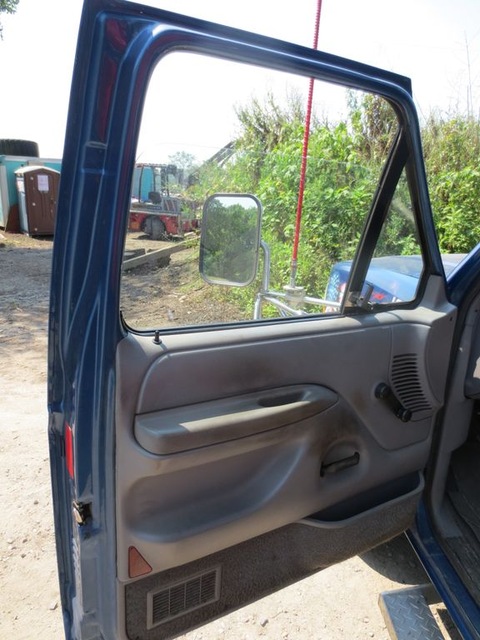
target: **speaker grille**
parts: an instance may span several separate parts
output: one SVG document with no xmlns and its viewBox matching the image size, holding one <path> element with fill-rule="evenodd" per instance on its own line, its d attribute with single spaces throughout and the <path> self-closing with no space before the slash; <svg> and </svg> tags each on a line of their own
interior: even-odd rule
<svg viewBox="0 0 480 640">
<path fill-rule="evenodd" d="M 168 586 L 159 591 L 149 593 L 147 607 L 148 617 L 147 628 L 151 628 L 218 600 L 219 596 L 219 586 L 220 566 L 214 569 L 192 577 L 185 581 Z"/>
<path fill-rule="evenodd" d="M 412 411 L 413 413 L 423 411 L 432 411 L 431 405 L 427 399 L 423 390 L 419 373 L 418 358 L 417 354 L 412 354 L 407 354 L 397 355 L 393 357 L 391 374 L 392 385 L 397 396 L 404 406 Z"/>
</svg>

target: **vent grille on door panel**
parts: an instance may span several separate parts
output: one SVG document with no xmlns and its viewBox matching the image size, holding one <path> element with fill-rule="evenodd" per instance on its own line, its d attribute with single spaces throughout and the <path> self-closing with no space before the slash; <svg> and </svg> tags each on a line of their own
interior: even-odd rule
<svg viewBox="0 0 480 640">
<path fill-rule="evenodd" d="M 220 567 L 216 568 L 190 578 L 186 581 L 168 586 L 159 591 L 149 593 L 147 605 L 148 619 L 148 629 L 161 624 L 218 600 L 219 596 L 219 585 Z"/>
<path fill-rule="evenodd" d="M 403 354 L 394 356 L 392 364 L 391 375 L 392 386 L 398 398 L 404 406 L 412 411 L 413 413 L 423 411 L 432 411 L 431 405 L 427 399 L 423 390 L 419 373 L 418 358 L 416 354 Z"/>
</svg>

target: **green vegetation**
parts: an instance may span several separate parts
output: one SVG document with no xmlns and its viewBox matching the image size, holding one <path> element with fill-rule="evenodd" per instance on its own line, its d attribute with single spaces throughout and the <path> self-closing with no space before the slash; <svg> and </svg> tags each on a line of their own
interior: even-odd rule
<svg viewBox="0 0 480 640">
<path fill-rule="evenodd" d="M 255 275 L 253 267 L 256 263 L 257 245 L 258 213 L 253 200 L 244 198 L 242 203 L 220 198 L 211 199 L 203 218 L 203 240 L 201 258 L 205 275 L 211 280 L 220 284 L 225 281 L 236 282 L 240 287 L 252 282 Z"/>
<path fill-rule="evenodd" d="M 16 12 L 19 0 L 0 0 L 0 13 L 12 14 Z M 0 22 L 0 39 L 4 38 L 3 37 L 3 27 Z"/>
<path fill-rule="evenodd" d="M 306 287 L 309 295 L 323 297 L 331 266 L 339 261 L 352 259 L 375 193 L 381 172 L 397 132 L 397 120 L 393 107 L 377 96 L 352 94 L 348 95 L 348 117 L 335 122 L 314 118 L 311 129 L 299 256 L 298 283 Z M 199 170 L 197 184 L 189 190 L 198 201 L 215 192 L 250 192 L 258 196 L 264 207 L 262 237 L 270 246 L 272 254 L 271 285 L 279 290 L 289 279 L 303 139 L 304 114 L 300 99 L 293 97 L 286 108 L 281 108 L 270 94 L 263 104 L 254 99 L 248 105 L 237 110 L 241 131 L 233 158 L 221 166 L 207 165 Z M 442 251 L 452 253 L 470 251 L 480 239 L 480 220 L 477 209 L 480 198 L 480 122 L 459 115 L 445 119 L 433 114 L 423 128 L 425 158 L 431 199 Z M 407 184 L 403 176 L 397 189 L 377 250 L 377 255 L 418 253 L 418 248 Z"/>
<path fill-rule="evenodd" d="M 462 253 L 470 251 L 480 240 L 480 121 L 471 117 L 458 115 L 448 118 L 443 118 L 437 115 L 431 116 L 423 130 L 424 153 L 433 212 L 439 237 L 441 251 L 447 253 Z"/>
</svg>

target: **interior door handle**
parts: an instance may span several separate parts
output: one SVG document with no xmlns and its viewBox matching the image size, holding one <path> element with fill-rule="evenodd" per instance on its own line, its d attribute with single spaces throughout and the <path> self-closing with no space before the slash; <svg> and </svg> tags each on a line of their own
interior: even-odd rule
<svg viewBox="0 0 480 640">
<path fill-rule="evenodd" d="M 314 403 L 317 398 L 316 394 L 311 392 L 311 386 L 301 387 L 297 390 L 281 391 L 259 397 L 257 402 L 259 406 L 267 408 L 270 407 L 278 407 L 301 402 L 310 402 Z"/>
<path fill-rule="evenodd" d="M 322 477 L 328 474 L 332 474 L 354 466 L 358 465 L 360 460 L 360 455 L 357 451 L 354 454 L 348 457 L 329 463 L 321 465 L 320 476 Z"/>
</svg>

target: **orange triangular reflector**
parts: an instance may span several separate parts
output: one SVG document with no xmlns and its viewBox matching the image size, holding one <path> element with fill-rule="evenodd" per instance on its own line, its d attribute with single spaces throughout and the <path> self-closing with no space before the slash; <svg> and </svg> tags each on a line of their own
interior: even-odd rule
<svg viewBox="0 0 480 640">
<path fill-rule="evenodd" d="M 134 546 L 130 546 L 128 550 L 128 569 L 129 577 L 132 578 L 138 577 L 149 573 L 152 571 L 152 567 L 150 565 L 143 557 L 140 553 Z"/>
</svg>

